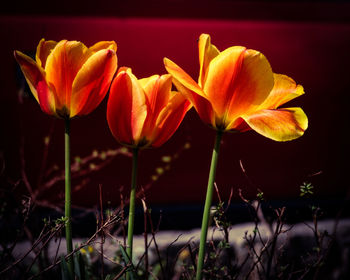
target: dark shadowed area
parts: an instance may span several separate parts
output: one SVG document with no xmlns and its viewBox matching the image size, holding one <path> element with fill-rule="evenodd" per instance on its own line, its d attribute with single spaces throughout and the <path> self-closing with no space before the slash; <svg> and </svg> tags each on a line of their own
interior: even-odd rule
<svg viewBox="0 0 350 280">
<path fill-rule="evenodd" d="M 165 73 L 163 58 L 168 57 L 179 65 L 196 80 L 199 72 L 197 40 L 201 33 L 208 33 L 220 51 L 236 44 L 261 51 L 268 59 L 274 72 L 288 75 L 304 87 L 306 94 L 292 101 L 287 107 L 302 107 L 309 119 L 309 127 L 304 136 L 294 141 L 278 143 L 252 132 L 224 135 L 217 171 L 217 183 L 222 200 L 227 201 L 232 188 L 234 203 L 232 209 L 236 220 L 244 220 L 238 194 L 240 188 L 246 198 L 254 198 L 260 190 L 266 199 L 277 205 L 287 203 L 294 209 L 302 209 L 308 202 L 299 199 L 300 187 L 305 181 L 313 184 L 313 198 L 326 208 L 329 215 L 334 215 L 349 191 L 348 166 L 349 143 L 348 136 L 349 122 L 348 96 L 350 92 L 350 3 L 345 1 L 334 2 L 322 1 L 307 2 L 295 1 L 283 3 L 276 1 L 192 1 L 134 1 L 134 5 L 127 2 L 104 1 L 97 5 L 83 2 L 62 1 L 47 8 L 43 2 L 37 6 L 28 1 L 21 6 L 11 4 L 0 13 L 1 61 L 0 74 L 0 147 L 2 166 L 2 184 L 19 183 L 15 189 L 17 197 L 28 196 L 28 184 L 35 190 L 41 175 L 41 183 L 55 178 L 46 172 L 54 166 L 62 170 L 64 163 L 63 121 L 54 119 L 44 114 L 28 90 L 13 56 L 13 51 L 18 50 L 34 56 L 36 47 L 41 38 L 58 41 L 64 39 L 81 41 L 89 46 L 100 40 L 115 40 L 118 45 L 118 66 L 130 66 L 138 78 Z M 157 211 L 164 211 L 164 227 L 192 227 L 200 225 L 200 219 L 190 219 L 199 213 L 204 201 L 211 153 L 215 132 L 201 122 L 193 108 L 185 118 L 179 129 L 169 141 L 160 148 L 141 151 L 140 157 L 139 185 L 144 187 L 148 204 Z M 105 151 L 121 148 L 111 135 L 106 120 L 106 98 L 96 110 L 88 116 L 72 120 L 71 145 L 72 161 L 76 162 L 93 154 L 99 161 L 85 167 L 94 171 L 90 175 L 73 180 L 73 205 L 92 209 L 99 205 L 99 185 L 102 185 L 102 199 L 106 207 L 117 207 L 120 203 L 120 193 L 128 197 L 132 159 L 125 155 L 118 155 L 100 170 L 94 172 L 106 159 Z M 37 199 L 51 206 L 63 206 L 63 180 L 38 194 Z M 50 139 L 47 157 L 42 165 L 42 161 L 48 134 Z M 26 183 L 23 179 L 23 172 L 28 176 Z"/>
</svg>

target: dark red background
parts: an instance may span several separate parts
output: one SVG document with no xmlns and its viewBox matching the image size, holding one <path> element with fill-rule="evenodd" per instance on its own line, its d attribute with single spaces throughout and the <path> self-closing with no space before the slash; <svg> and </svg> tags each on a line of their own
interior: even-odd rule
<svg viewBox="0 0 350 280">
<path fill-rule="evenodd" d="M 280 143 L 267 139 L 253 132 L 241 134 L 228 134 L 224 136 L 217 172 L 217 182 L 223 198 L 227 199 L 230 189 L 234 189 L 235 199 L 240 187 L 245 194 L 252 196 L 259 187 L 269 199 L 291 199 L 299 197 L 299 185 L 306 181 L 314 184 L 317 198 L 344 197 L 348 188 L 348 139 L 349 121 L 348 96 L 350 92 L 350 29 L 349 4 L 345 2 L 333 3 L 323 2 L 303 3 L 296 1 L 282 4 L 274 1 L 259 2 L 213 1 L 190 2 L 182 1 L 137 1 L 133 4 L 102 1 L 98 5 L 64 2 L 47 9 L 45 1 L 36 6 L 27 2 L 20 6 L 6 8 L 0 17 L 1 58 L 0 129 L 1 133 L 0 148 L 4 156 L 6 166 L 5 171 L 7 178 L 15 181 L 21 177 L 19 167 L 20 160 L 19 149 L 21 136 L 25 141 L 26 169 L 30 179 L 34 184 L 39 169 L 43 146 L 43 140 L 53 120 L 40 111 L 39 105 L 29 98 L 24 98 L 23 106 L 18 104 L 18 83 L 13 49 L 32 54 L 41 38 L 56 40 L 80 40 L 89 46 L 100 40 L 113 40 L 117 41 L 119 66 L 130 66 L 138 78 L 165 73 L 162 59 L 166 56 L 181 66 L 196 80 L 198 76 L 198 60 L 197 39 L 201 33 L 209 33 L 212 37 L 212 42 L 221 50 L 233 45 L 241 45 L 263 52 L 269 60 L 275 73 L 288 74 L 305 87 L 306 94 L 292 102 L 290 106 L 301 106 L 309 117 L 309 127 L 304 136 L 295 141 Z M 203 203 L 204 199 L 212 147 L 215 133 L 201 122 L 193 109 L 174 136 L 162 148 L 142 151 L 140 158 L 139 185 L 147 185 L 155 168 L 161 165 L 161 157 L 175 152 L 189 139 L 192 148 L 184 151 L 168 173 L 155 182 L 147 192 L 149 203 L 174 205 Z M 92 115 L 72 121 L 72 157 L 89 155 L 93 149 L 102 150 L 115 148 L 119 146 L 110 133 L 105 119 L 106 99 Z M 102 171 L 95 174 L 91 183 L 82 190 L 73 193 L 73 204 L 91 206 L 98 204 L 98 184 L 102 183 L 104 200 L 117 204 L 119 200 L 119 187 L 126 186 L 125 195 L 130 181 L 131 160 L 127 158 L 118 158 Z M 55 127 L 53 146 L 50 150 L 48 165 L 55 163 L 63 167 L 63 123 L 58 120 Z M 57 190 L 44 196 L 58 203 Z M 239 164 L 241 159 L 251 182 L 243 174 Z"/>
</svg>

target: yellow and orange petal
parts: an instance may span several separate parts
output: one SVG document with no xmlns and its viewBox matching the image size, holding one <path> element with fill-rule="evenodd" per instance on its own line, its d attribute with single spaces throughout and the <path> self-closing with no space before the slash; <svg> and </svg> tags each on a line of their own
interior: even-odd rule
<svg viewBox="0 0 350 280">
<path fill-rule="evenodd" d="M 140 138 L 142 130 L 147 114 L 147 108 L 145 94 L 136 77 L 131 73 L 131 69 L 127 69 L 123 68 L 117 75 L 111 85 L 110 94 L 107 106 L 107 119 L 111 132 L 116 139 L 123 144 L 130 145 L 137 145 L 141 138 Z"/>
<path fill-rule="evenodd" d="M 303 135 L 308 126 L 308 120 L 306 115 L 301 108 L 282 108 L 284 109 L 268 110 L 270 109 L 261 110 L 251 115 L 242 117 L 251 128 L 260 134 L 266 137 L 276 141 L 287 141 L 292 140 L 298 138 Z"/>
<path fill-rule="evenodd" d="M 207 70 L 208 66 L 212 59 L 214 59 L 220 52 L 215 46 L 211 44 L 211 40 L 209 35 L 207 34 L 201 34 L 198 43 L 199 55 L 199 59 L 200 69 L 198 81 L 199 86 L 201 87 L 204 85 L 206 78 Z"/>
<path fill-rule="evenodd" d="M 259 107 L 259 109 L 275 109 L 293 99 L 303 94 L 304 94 L 304 90 L 301 85 L 297 85 L 295 81 L 291 78 L 285 75 L 279 74 L 274 74 L 274 86 L 272 90 L 266 99 Z"/>
<path fill-rule="evenodd" d="M 41 67 L 37 65 L 37 64 L 33 59 L 26 55 L 18 51 L 14 51 L 14 55 L 16 59 L 19 64 L 32 93 L 39 104 L 41 108 L 45 113 L 55 115 L 56 103 L 55 96 L 49 87 L 45 78 L 45 73 Z"/>
<path fill-rule="evenodd" d="M 90 52 L 86 46 L 80 42 L 63 40 L 58 43 L 47 58 L 45 67 L 46 79 L 50 87 L 53 90 L 56 97 L 57 104 L 56 108 L 60 110 L 66 108 L 69 110 L 71 100 L 72 84 L 78 72 L 90 55 Z"/>
<path fill-rule="evenodd" d="M 215 126 L 215 117 L 214 112 L 212 106 L 210 102 L 205 95 L 203 91 L 199 86 L 188 74 L 172 61 L 164 57 L 164 63 L 165 67 L 169 74 L 171 74 L 173 78 L 173 82 L 178 90 L 192 103 L 203 122 Z"/>
<path fill-rule="evenodd" d="M 117 57 L 112 49 L 103 49 L 90 56 L 88 59 L 82 66 L 75 78 L 72 85 L 72 89 L 70 111 L 70 117 L 73 117 L 77 115 L 87 115 L 97 107 L 106 95 L 115 72 L 117 68 Z"/>
<path fill-rule="evenodd" d="M 152 79 L 148 79 L 146 84 L 144 79 L 141 80 L 144 86 L 143 87 L 145 93 L 147 105 L 147 117 L 145 121 L 142 133 L 143 136 L 148 139 L 151 139 L 155 129 L 155 125 L 158 117 L 160 113 L 167 105 L 169 101 L 172 84 L 172 80 L 171 75 L 167 74 L 168 75 L 161 75 L 163 76 L 155 75 L 150 78 Z"/>
<path fill-rule="evenodd" d="M 36 56 L 36 61 L 38 65 L 44 69 L 45 69 L 46 62 L 47 58 L 50 54 L 57 44 L 57 42 L 55 41 L 50 40 L 46 41 L 45 39 L 41 39 L 37 47 Z"/>
<path fill-rule="evenodd" d="M 109 49 L 115 51 L 113 52 L 117 52 L 117 43 L 116 45 L 115 41 L 102 41 L 95 43 L 93 46 L 89 47 L 89 50 L 92 52 L 97 52 L 104 49 Z"/>
<path fill-rule="evenodd" d="M 190 102 L 187 99 L 177 92 L 173 92 L 172 96 L 168 104 L 161 112 L 157 120 L 156 125 L 156 131 L 154 137 L 153 135 L 154 140 L 152 144 L 153 147 L 158 147 L 165 143 L 175 132 L 178 128 L 183 119 L 187 112 L 192 106 Z"/>
<path fill-rule="evenodd" d="M 211 61 L 208 68 L 207 77 L 203 89 L 207 97 L 210 101 L 216 114 L 216 126 L 226 131 L 227 125 L 242 115 L 254 111 L 266 98 L 273 87 L 274 82 L 272 69 L 265 56 L 259 52 L 241 47 L 231 47 L 222 52 Z"/>
</svg>

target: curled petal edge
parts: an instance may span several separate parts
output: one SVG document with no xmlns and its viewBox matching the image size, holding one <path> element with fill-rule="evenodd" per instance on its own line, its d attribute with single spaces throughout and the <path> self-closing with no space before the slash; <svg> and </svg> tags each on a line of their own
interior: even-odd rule
<svg viewBox="0 0 350 280">
<path fill-rule="evenodd" d="M 248 116 L 241 116 L 249 126 L 258 133 L 264 136 L 273 140 L 281 142 L 293 140 L 301 137 L 304 133 L 308 126 L 308 119 L 306 115 L 302 109 L 298 107 L 291 108 L 283 108 L 275 110 L 261 110 L 255 113 Z"/>
</svg>

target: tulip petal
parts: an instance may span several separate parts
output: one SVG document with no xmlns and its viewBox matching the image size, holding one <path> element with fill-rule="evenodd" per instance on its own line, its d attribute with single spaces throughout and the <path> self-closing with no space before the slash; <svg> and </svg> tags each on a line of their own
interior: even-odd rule
<svg viewBox="0 0 350 280">
<path fill-rule="evenodd" d="M 70 111 L 70 117 L 74 117 L 76 115 L 87 115 L 98 106 L 106 95 L 117 68 L 117 57 L 114 51 L 109 49 L 104 49 L 92 55 L 88 59 L 83 65 L 77 74 L 72 86 L 72 91 Z"/>
<path fill-rule="evenodd" d="M 266 98 L 272 89 L 274 83 L 272 70 L 265 56 L 259 52 L 235 46 L 227 49 L 214 58 L 211 62 L 208 69 L 207 78 L 203 89 L 211 103 L 217 115 L 217 124 L 225 128 L 230 123 L 240 116 L 254 111 Z"/>
<path fill-rule="evenodd" d="M 170 74 L 160 76 L 158 75 L 154 75 L 148 78 L 142 79 L 138 81 L 142 86 L 145 92 L 146 97 L 147 111 L 147 117 L 143 129 L 142 134 L 147 140 L 151 138 L 152 134 L 153 134 L 157 119 L 162 109 L 167 106 L 169 100 L 172 84 L 172 79 Z"/>
<path fill-rule="evenodd" d="M 63 40 L 58 43 L 47 58 L 45 67 L 46 77 L 50 87 L 54 88 L 56 95 L 56 100 L 58 103 L 56 107 L 60 110 L 65 111 L 69 114 L 71 91 L 73 82 L 79 70 L 91 54 L 88 48 L 80 42 Z"/>
<path fill-rule="evenodd" d="M 199 54 L 200 71 L 198 81 L 199 86 L 202 87 L 205 83 L 205 82 L 207 71 L 208 66 L 212 59 L 216 57 L 220 52 L 215 46 L 211 44 L 211 40 L 209 35 L 207 34 L 201 34 L 201 35 L 198 42 Z"/>
<path fill-rule="evenodd" d="M 251 128 L 260 134 L 266 137 L 276 141 L 287 141 L 292 140 L 298 138 L 303 135 L 308 126 L 308 120 L 306 115 L 301 108 L 282 108 L 284 109 L 270 110 L 261 110 L 251 115 L 242 117 Z"/>
<path fill-rule="evenodd" d="M 102 41 L 98 42 L 89 48 L 89 50 L 93 52 L 97 52 L 104 49 L 110 49 L 114 51 L 115 53 L 117 50 L 117 43 L 116 45 L 115 41 Z"/>
<path fill-rule="evenodd" d="M 50 41 L 45 41 L 45 39 L 41 39 L 37 47 L 36 56 L 36 61 L 40 67 L 45 68 L 47 58 L 57 44 L 57 42 L 56 41 L 48 40 Z"/>
<path fill-rule="evenodd" d="M 157 78 L 155 79 L 148 80 L 148 83 L 144 85 L 143 89 L 144 89 L 146 95 L 148 107 L 152 115 L 158 117 L 161 110 L 165 107 L 169 100 L 172 84 L 172 80 L 171 75 L 167 74 L 168 75 L 157 76 L 159 75 L 151 76 Z"/>
<path fill-rule="evenodd" d="M 155 132 L 153 138 L 155 139 L 152 145 L 154 147 L 159 147 L 169 139 L 175 132 L 181 123 L 186 113 L 192 106 L 190 102 L 178 92 L 174 92 L 168 104 L 161 112 L 157 120 Z"/>
<path fill-rule="evenodd" d="M 42 110 L 46 113 L 51 115 L 55 114 L 55 100 L 54 95 L 50 89 L 45 79 L 45 74 L 42 68 L 38 66 L 33 59 L 26 55 L 18 51 L 15 51 L 14 55 L 21 68 L 21 69 L 30 88 L 30 89 L 38 103 L 39 103 Z"/>
<path fill-rule="evenodd" d="M 178 90 L 182 94 L 190 101 L 195 108 L 200 117 L 202 121 L 206 123 L 215 126 L 214 119 L 214 114 L 211 103 L 207 99 L 204 93 L 197 83 L 185 72 L 177 65 L 169 59 L 164 58 L 164 64 L 167 71 L 171 74 L 173 78 L 173 82 Z"/>
<path fill-rule="evenodd" d="M 275 109 L 280 106 L 293 99 L 303 94 L 304 94 L 304 90 L 301 85 L 297 85 L 295 81 L 291 78 L 285 75 L 279 74 L 274 74 L 274 86 L 268 97 L 266 99 L 259 107 L 259 109 Z"/>
<path fill-rule="evenodd" d="M 136 145 L 143 139 L 140 139 L 142 130 L 147 114 L 147 110 L 145 94 L 136 77 L 131 73 L 131 69 L 124 69 L 123 71 L 119 71 L 111 86 L 109 99 L 107 105 L 107 120 L 111 131 L 115 138 L 120 142 L 127 145 Z"/>
</svg>

